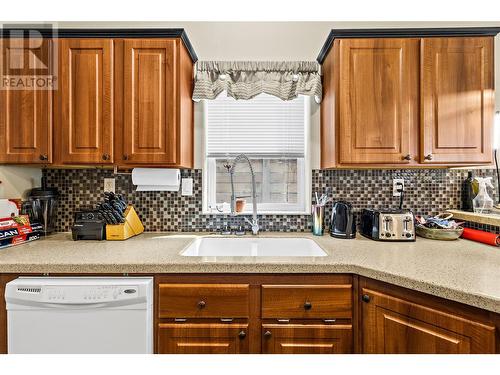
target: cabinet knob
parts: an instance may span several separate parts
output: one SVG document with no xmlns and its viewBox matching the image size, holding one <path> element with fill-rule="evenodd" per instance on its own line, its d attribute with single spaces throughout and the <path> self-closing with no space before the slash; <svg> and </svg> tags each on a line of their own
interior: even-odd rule
<svg viewBox="0 0 500 375">
<path fill-rule="evenodd" d="M 102 159 L 104 160 L 108 160 L 110 159 L 110 155 L 105 153 L 105 154 L 102 155 Z"/>
<path fill-rule="evenodd" d="M 44 161 L 48 160 L 48 156 L 45 154 L 41 154 L 39 157 L 40 160 L 43 161 Z"/>
<path fill-rule="evenodd" d="M 206 302 L 202 300 L 198 302 L 197 305 L 198 309 L 200 309 L 200 310 L 204 308 L 205 308 L 206 304 Z"/>
<path fill-rule="evenodd" d="M 411 156 L 412 155 L 408 154 L 402 158 L 404 159 L 403 160 L 411 161 L 409 160 L 411 160 Z"/>
<path fill-rule="evenodd" d="M 268 338 L 273 334 L 269 331 L 265 331 L 264 335 L 267 339 Z"/>
<path fill-rule="evenodd" d="M 123 155 L 123 160 L 128 160 L 129 158 L 130 157 L 126 154 Z"/>
<path fill-rule="evenodd" d="M 432 154 L 429 154 L 423 157 L 425 158 L 423 159 L 428 160 L 432 160 L 433 158 Z"/>
<path fill-rule="evenodd" d="M 311 310 L 312 306 L 311 302 L 305 302 L 304 305 L 304 309 L 307 310 Z"/>
<path fill-rule="evenodd" d="M 246 332 L 244 331 L 240 331 L 238 335 L 240 339 L 242 339 L 246 337 Z"/>
<path fill-rule="evenodd" d="M 362 301 L 364 302 L 368 302 L 366 303 L 370 302 L 370 296 L 366 294 L 365 293 L 362 297 Z"/>
</svg>

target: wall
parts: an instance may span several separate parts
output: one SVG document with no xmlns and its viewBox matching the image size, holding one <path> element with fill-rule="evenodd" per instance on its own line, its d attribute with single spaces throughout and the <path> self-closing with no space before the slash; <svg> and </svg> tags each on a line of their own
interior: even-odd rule
<svg viewBox="0 0 500 375">
<path fill-rule="evenodd" d="M 192 44 L 200 60 L 315 60 L 325 41 L 331 29 L 338 28 L 392 28 L 429 27 L 451 27 L 500 26 L 500 22 L 371 22 L 364 22 L 63 22 L 59 23 L 59 27 L 79 27 L 88 28 L 111 27 L 115 28 L 134 27 L 180 27 L 185 29 Z M 195 104 L 195 135 L 196 139 L 195 158 L 195 168 L 203 168 L 203 108 L 202 104 Z M 319 145 L 319 130 L 320 118 L 318 105 L 313 104 L 311 114 L 311 139 Z M 495 75 L 496 87 L 500 87 L 500 36 L 496 36 L 495 41 Z M 311 164 L 313 169 L 319 168 L 319 146 L 312 155 Z M 500 95 L 496 95 L 496 108 L 500 109 Z"/>
<path fill-rule="evenodd" d="M 131 22 L 78 22 L 74 23 L 62 22 L 59 27 L 184 27 L 200 59 L 205 60 L 315 60 L 330 30 L 334 28 L 420 27 L 500 26 L 500 22 L 315 22 L 156 22 L 149 23 Z M 417 212 L 430 213 L 458 205 L 459 183 L 465 175 L 465 171 L 447 170 L 411 171 L 313 171 L 313 188 L 322 188 L 329 184 L 337 186 L 336 198 L 355 198 L 357 206 L 394 203 L 389 195 L 390 176 L 404 175 L 410 185 L 418 187 L 419 200 L 415 200 Z M 201 196 L 186 198 L 174 193 L 134 193 L 126 175 L 117 178 L 117 191 L 126 194 L 130 201 L 136 204 L 148 230 L 209 230 L 233 219 L 208 215 L 203 217 L 198 213 Z M 97 170 L 63 170 L 46 172 L 51 185 L 61 187 L 63 194 L 60 210 L 61 220 L 60 229 L 67 230 L 75 208 L 96 203 L 102 192 L 102 178 L 112 172 Z M 15 167 L 0 167 L 0 192 L 2 197 L 19 197 L 23 191 L 39 184 L 41 171 L 35 168 Z M 201 177 L 204 115 L 203 104 L 195 104 L 195 127 L 196 131 L 195 148 L 195 169 L 182 172 L 195 178 L 195 189 L 201 189 Z M 286 224 L 293 230 L 307 230 L 309 217 L 305 216 L 281 217 L 268 216 L 264 219 L 268 229 L 283 230 Z M 319 106 L 313 105 L 311 117 L 311 138 L 313 144 L 319 144 Z M 500 36 L 495 39 L 495 57 L 496 85 L 500 88 Z M 319 147 L 312 157 L 313 170 L 319 168 Z M 360 194 L 350 195 L 346 192 L 370 192 L 372 201 Z M 433 205 L 433 194 L 442 193 L 442 198 Z M 496 106 L 500 109 L 500 95 L 496 95 Z M 437 176 L 437 184 L 428 176 Z M 486 170 L 478 173 L 492 173 Z"/>
<path fill-rule="evenodd" d="M 350 201 L 358 213 L 362 208 L 396 208 L 399 199 L 392 197 L 392 189 L 382 188 L 390 185 L 393 178 L 404 178 L 407 192 L 403 207 L 411 209 L 417 214 L 435 214 L 450 208 L 460 208 L 461 184 L 467 176 L 467 170 L 430 169 L 420 170 L 312 170 L 312 191 L 324 191 L 327 186 L 332 188 L 334 199 Z M 194 178 L 193 196 L 182 196 L 177 192 L 136 192 L 129 175 L 116 175 L 116 193 L 122 194 L 128 202 L 134 205 L 147 231 L 218 231 L 225 225 L 236 226 L 244 224 L 242 218 L 225 215 L 202 215 L 202 170 L 182 170 L 182 176 Z M 57 231 L 69 231 L 72 224 L 74 210 L 87 207 L 91 208 L 103 199 L 103 178 L 113 176 L 112 171 L 94 169 L 76 170 L 46 170 L 47 185 L 57 187 L 61 194 L 60 202 L 57 211 Z M 259 215 L 259 223 L 263 231 L 309 231 L 311 227 L 310 215 Z M 475 170 L 475 175 L 492 176 L 493 170 Z M 494 231 L 500 234 L 500 227 L 479 227 L 478 228 Z M 330 214 L 329 206 L 326 213 L 327 225 Z"/>
<path fill-rule="evenodd" d="M 40 182 L 42 174 L 41 169 L 37 168 L 10 166 L 0 166 L 0 198 L 24 198 L 28 190 L 34 187 L 40 186 Z"/>
</svg>

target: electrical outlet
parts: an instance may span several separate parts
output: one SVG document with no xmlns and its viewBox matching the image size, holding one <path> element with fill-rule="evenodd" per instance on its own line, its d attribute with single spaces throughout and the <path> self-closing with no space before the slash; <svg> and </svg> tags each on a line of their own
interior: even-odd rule
<svg viewBox="0 0 500 375">
<path fill-rule="evenodd" d="M 398 197 L 401 196 L 401 192 L 399 191 L 397 191 L 401 189 L 401 187 L 404 191 L 404 179 L 399 178 L 393 179 L 393 195 L 394 197 Z"/>
<path fill-rule="evenodd" d="M 182 182 L 181 195 L 186 196 L 192 196 L 193 194 L 193 178 L 182 178 Z"/>
<path fill-rule="evenodd" d="M 113 178 L 104 178 L 104 192 L 110 192 L 115 193 L 115 179 Z"/>
</svg>

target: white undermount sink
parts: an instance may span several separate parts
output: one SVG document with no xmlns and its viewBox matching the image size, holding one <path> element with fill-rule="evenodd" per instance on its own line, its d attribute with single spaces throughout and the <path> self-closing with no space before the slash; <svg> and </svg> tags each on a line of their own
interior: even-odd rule
<svg viewBox="0 0 500 375">
<path fill-rule="evenodd" d="M 246 238 L 221 237 L 217 238 L 211 237 L 198 238 L 185 249 L 180 255 L 185 256 L 218 257 L 320 257 L 328 255 L 313 240 L 306 238 Z"/>
</svg>

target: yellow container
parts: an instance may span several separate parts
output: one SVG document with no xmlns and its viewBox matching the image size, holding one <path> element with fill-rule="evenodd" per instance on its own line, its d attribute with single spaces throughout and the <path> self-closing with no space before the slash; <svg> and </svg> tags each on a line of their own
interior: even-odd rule
<svg viewBox="0 0 500 375">
<path fill-rule="evenodd" d="M 125 222 L 120 224 L 114 225 L 106 224 L 106 240 L 124 240 L 139 234 L 144 231 L 144 227 L 139 218 L 135 210 L 131 204 L 124 212 Z"/>
</svg>

